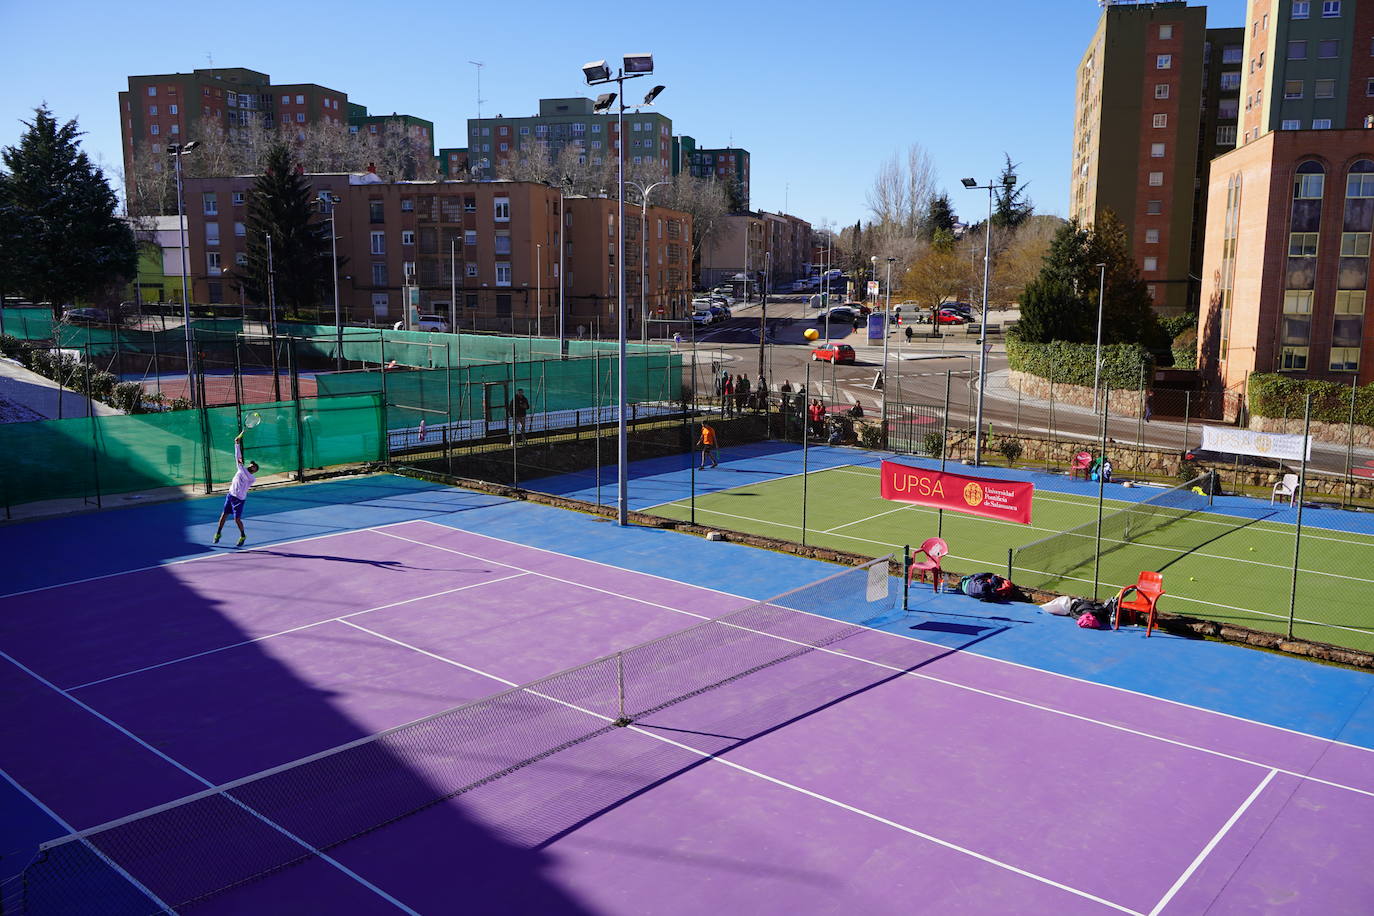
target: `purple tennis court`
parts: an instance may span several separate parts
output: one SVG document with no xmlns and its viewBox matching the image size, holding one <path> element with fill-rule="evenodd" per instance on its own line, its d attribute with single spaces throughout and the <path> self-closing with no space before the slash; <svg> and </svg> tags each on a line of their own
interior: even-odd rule
<svg viewBox="0 0 1374 916">
<path fill-rule="evenodd" d="M 133 911 L 282 912 L 761 912 L 1162 913 L 1362 910 L 1374 896 L 1374 754 L 1361 748 L 979 656 L 858 625 L 890 583 L 860 569 L 765 603 L 421 520 L 209 556 L 0 598 L 0 688 L 24 714 L 0 722 L 8 775 L 84 839 L 58 844 L 33 879 L 32 911 L 63 896 L 72 876 L 102 870 L 139 892 Z"/>
</svg>

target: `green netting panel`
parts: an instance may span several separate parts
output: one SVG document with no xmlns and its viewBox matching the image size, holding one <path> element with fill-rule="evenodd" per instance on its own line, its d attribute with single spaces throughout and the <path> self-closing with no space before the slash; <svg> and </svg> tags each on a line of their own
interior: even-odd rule
<svg viewBox="0 0 1374 916">
<path fill-rule="evenodd" d="M 47 340 L 53 336 L 54 319 L 51 310 L 43 308 L 26 308 L 10 307 L 3 309 L 4 334 L 18 338 L 28 340 Z"/>
<path fill-rule="evenodd" d="M 6 506 L 57 498 L 84 498 L 102 494 L 126 493 L 171 486 L 205 486 L 207 444 L 213 482 L 225 483 L 234 475 L 233 440 L 239 428 L 240 412 L 232 406 L 199 411 L 190 410 L 151 414 L 0 424 L 0 447 L 7 455 L 5 473 L 0 476 L 0 499 Z M 262 416 L 261 424 L 245 433 L 246 455 L 258 461 L 265 475 L 295 470 L 301 463 L 306 469 L 377 460 L 383 456 L 379 397 L 366 394 L 345 397 L 302 399 L 298 410 L 294 401 L 253 406 Z"/>
<path fill-rule="evenodd" d="M 76 326 L 58 323 L 55 327 L 57 344 L 63 348 L 89 350 L 92 356 L 105 356 L 118 351 L 129 353 L 164 354 L 182 354 L 185 348 L 185 332 L 183 327 L 154 331 Z M 191 323 L 196 343 L 211 345 L 220 341 L 232 341 L 242 330 L 242 321 L 238 319 L 193 319 Z"/>
</svg>

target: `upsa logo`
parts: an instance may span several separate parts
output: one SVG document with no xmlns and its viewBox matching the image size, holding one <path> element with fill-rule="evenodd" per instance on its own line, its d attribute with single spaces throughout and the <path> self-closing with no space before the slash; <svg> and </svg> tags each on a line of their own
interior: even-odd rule
<svg viewBox="0 0 1374 916">
<path fill-rule="evenodd" d="M 977 482 L 970 482 L 965 487 L 962 494 L 965 501 L 969 506 L 976 506 L 982 503 L 984 496 L 983 488 Z"/>
<path fill-rule="evenodd" d="M 924 496 L 944 496 L 943 486 L 938 478 L 929 477 L 918 473 L 894 475 L 892 483 L 893 491 L 900 493 L 914 493 Z"/>
</svg>

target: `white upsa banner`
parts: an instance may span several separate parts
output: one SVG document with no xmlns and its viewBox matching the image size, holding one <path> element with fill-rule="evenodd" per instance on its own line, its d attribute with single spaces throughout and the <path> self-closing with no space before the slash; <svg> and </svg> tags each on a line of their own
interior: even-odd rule
<svg viewBox="0 0 1374 916">
<path fill-rule="evenodd" d="M 1290 461 L 1302 461 L 1311 457 L 1311 438 L 1296 434 L 1277 434 L 1237 428 L 1203 425 L 1202 450 L 1238 454 Z"/>
</svg>

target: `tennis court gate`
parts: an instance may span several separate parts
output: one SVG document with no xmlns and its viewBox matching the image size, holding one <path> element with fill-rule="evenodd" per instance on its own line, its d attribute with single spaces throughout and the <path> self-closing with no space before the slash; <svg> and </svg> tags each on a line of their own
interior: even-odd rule
<svg viewBox="0 0 1374 916">
<path fill-rule="evenodd" d="M 899 454 L 923 455 L 932 454 L 931 445 L 935 444 L 935 440 L 927 438 L 933 433 L 941 437 L 940 443 L 948 433 L 948 422 L 945 405 L 932 403 L 890 402 L 887 406 L 886 429 L 886 448 Z M 933 454 L 939 455 L 938 447 Z"/>
</svg>

